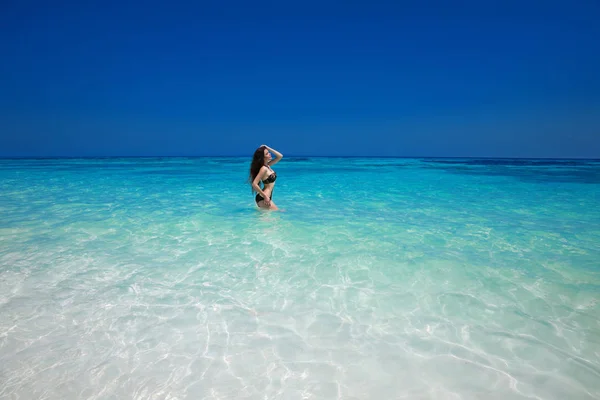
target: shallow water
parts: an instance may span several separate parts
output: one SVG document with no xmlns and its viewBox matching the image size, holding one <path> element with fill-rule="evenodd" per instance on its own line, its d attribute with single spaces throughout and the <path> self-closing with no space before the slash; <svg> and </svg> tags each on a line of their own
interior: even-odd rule
<svg viewBox="0 0 600 400">
<path fill-rule="evenodd" d="M 337 399 L 592 399 L 600 396 L 600 162 L 563 160 L 385 159 L 369 158 L 287 158 L 273 168 L 279 173 L 273 199 L 284 212 L 258 212 L 247 180 L 248 158 L 111 158 L 77 159 L 0 160 L 0 399 L 219 399 Z"/>
</svg>

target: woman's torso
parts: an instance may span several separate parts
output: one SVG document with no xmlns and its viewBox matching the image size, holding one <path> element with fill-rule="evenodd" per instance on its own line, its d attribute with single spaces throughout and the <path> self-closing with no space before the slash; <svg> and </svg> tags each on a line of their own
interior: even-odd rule
<svg viewBox="0 0 600 400">
<path fill-rule="evenodd" d="M 266 174 L 265 175 L 267 176 L 263 176 L 262 182 L 264 186 L 263 191 L 270 196 L 273 190 L 277 176 L 274 170 L 272 170 L 270 166 L 267 166 L 268 170 Z"/>
</svg>

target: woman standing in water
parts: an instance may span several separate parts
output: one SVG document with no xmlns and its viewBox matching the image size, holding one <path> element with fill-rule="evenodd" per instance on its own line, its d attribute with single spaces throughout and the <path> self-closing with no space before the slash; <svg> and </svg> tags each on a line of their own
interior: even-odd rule
<svg viewBox="0 0 600 400">
<path fill-rule="evenodd" d="M 265 145 L 261 145 L 254 153 L 250 168 L 250 175 L 249 180 L 251 183 L 253 191 L 257 193 L 255 199 L 257 206 L 262 209 L 279 210 L 272 200 L 274 186 L 277 176 L 271 167 L 281 160 L 283 155 L 277 151 Z M 273 153 L 276 157 L 274 160 L 270 154 Z M 263 182 L 263 188 L 260 187 L 260 182 Z"/>
</svg>

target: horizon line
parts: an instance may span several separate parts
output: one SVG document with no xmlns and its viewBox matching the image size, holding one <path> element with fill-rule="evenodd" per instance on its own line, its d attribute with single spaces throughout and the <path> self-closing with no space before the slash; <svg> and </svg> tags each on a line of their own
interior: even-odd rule
<svg viewBox="0 0 600 400">
<path fill-rule="evenodd" d="M 401 159 L 494 159 L 517 160 L 582 160 L 600 161 L 600 158 L 578 157 L 515 157 L 503 156 L 499 157 L 489 156 L 388 156 L 366 155 L 284 155 L 284 158 L 378 158 Z M 226 158 L 247 158 L 251 159 L 253 155 L 108 155 L 86 156 L 0 156 L 0 160 L 51 159 L 107 159 L 130 158 Z"/>
</svg>

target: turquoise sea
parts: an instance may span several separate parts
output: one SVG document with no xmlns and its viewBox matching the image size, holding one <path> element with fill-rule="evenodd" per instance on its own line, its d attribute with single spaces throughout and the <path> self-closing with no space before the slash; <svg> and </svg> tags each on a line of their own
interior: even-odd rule
<svg viewBox="0 0 600 400">
<path fill-rule="evenodd" d="M 278 175 L 273 200 L 284 212 L 257 211 L 247 179 L 250 156 L 241 158 L 0 159 L 0 399 L 600 399 L 600 161 L 563 160 L 348 158 L 285 158 L 274 167 Z"/>
</svg>

